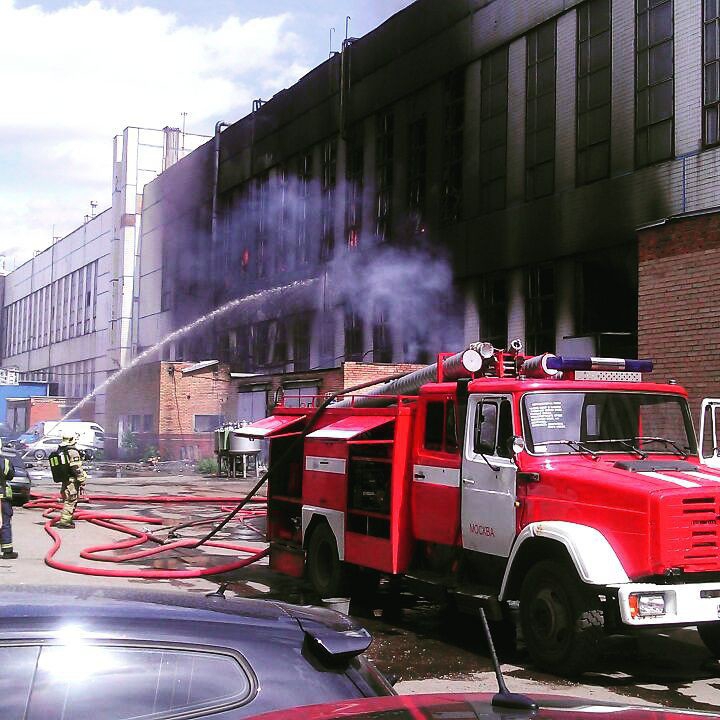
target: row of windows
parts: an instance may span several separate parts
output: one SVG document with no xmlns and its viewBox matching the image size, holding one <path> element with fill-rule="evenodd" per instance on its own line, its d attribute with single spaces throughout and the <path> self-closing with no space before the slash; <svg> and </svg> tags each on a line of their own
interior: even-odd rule
<svg viewBox="0 0 720 720">
<path fill-rule="evenodd" d="M 579 257 L 566 265 L 564 295 L 572 294 L 575 337 L 592 338 L 598 354 L 617 356 L 632 356 L 636 351 L 634 340 L 637 327 L 637 278 L 632 253 L 624 248 L 611 253 L 601 252 Z M 524 304 L 524 336 L 526 352 L 533 354 L 555 351 L 557 296 L 562 283 L 555 266 L 551 262 L 525 267 L 521 275 L 521 296 L 517 299 Z M 506 347 L 508 342 L 509 305 L 511 298 L 509 275 L 503 271 L 484 276 L 477 286 L 477 304 L 481 338 L 497 347 Z M 607 277 L 613 277 L 613 293 L 607 293 Z"/>
<path fill-rule="evenodd" d="M 56 388 L 52 394 L 56 394 L 62 397 L 83 398 L 95 388 L 95 358 L 69 363 L 24 373 L 24 380 L 52 383 Z"/>
<path fill-rule="evenodd" d="M 241 369 L 250 371 L 260 369 L 268 370 L 285 369 L 290 363 L 294 372 L 310 369 L 310 342 L 313 318 L 311 313 L 301 313 L 294 315 L 245 325 L 229 331 L 221 340 L 220 352 L 223 357 L 231 358 L 240 364 Z M 370 354 L 374 362 L 391 362 L 393 358 L 392 334 L 389 313 L 386 308 L 378 307 L 372 321 L 372 348 L 366 348 L 364 344 L 366 321 L 362 314 L 348 307 L 344 310 L 342 331 L 343 345 L 341 357 L 335 357 L 336 322 L 333 313 L 326 313 L 321 317 L 318 330 L 319 340 L 318 367 L 334 367 L 338 359 L 358 361 L 367 360 Z M 182 356 L 182 348 L 177 353 Z"/>
<path fill-rule="evenodd" d="M 344 246 L 352 251 L 370 234 L 379 242 L 403 240 L 391 234 L 403 229 L 394 221 L 400 133 L 405 133 L 405 209 L 408 218 L 404 230 L 409 240 L 426 230 L 429 187 L 437 188 L 438 214 L 442 223 L 453 223 L 463 216 L 463 150 L 466 143 L 465 118 L 467 111 L 465 68 L 451 72 L 443 81 L 437 180 L 428 176 L 428 117 L 420 114 L 401 129 L 392 108 L 375 114 L 373 145 L 364 144 L 365 123 L 349 128 L 347 133 L 343 213 L 337 213 L 337 142 L 334 138 L 245 183 L 231 194 L 224 209 L 225 221 L 221 229 L 222 256 L 233 273 L 237 267 L 260 278 L 329 259 L 335 252 L 335 226 L 344 221 Z M 576 8 L 576 184 L 584 185 L 610 176 L 612 105 L 612 0 L 588 0 Z M 635 0 L 635 109 L 634 144 L 637 168 L 672 158 L 674 151 L 674 0 Z M 557 79 L 557 25 L 554 19 L 530 31 L 526 36 L 525 97 L 525 198 L 530 200 L 551 194 L 555 191 Z M 482 58 L 480 68 L 479 197 L 482 213 L 506 207 L 508 143 L 509 46 L 503 46 Z M 720 0 L 702 0 L 703 141 L 706 146 L 720 143 Z M 363 197 L 373 204 L 373 226 L 363 228 Z M 364 166 L 369 155 L 373 160 L 372 194 L 367 194 Z M 163 283 L 163 310 L 171 306 L 171 284 Z"/>
<path fill-rule="evenodd" d="M 96 306 L 97 260 L 45 286 L 5 308 L 4 319 L 5 334 L 4 353 L 6 357 L 93 332 L 95 328 Z"/>
</svg>

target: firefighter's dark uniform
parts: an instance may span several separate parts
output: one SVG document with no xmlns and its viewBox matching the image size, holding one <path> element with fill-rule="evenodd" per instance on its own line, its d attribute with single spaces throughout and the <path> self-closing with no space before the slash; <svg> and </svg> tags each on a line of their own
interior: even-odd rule
<svg viewBox="0 0 720 720">
<path fill-rule="evenodd" d="M 2 559 L 17 559 L 18 553 L 14 552 L 13 546 L 11 520 L 13 514 L 13 510 L 11 501 L 12 497 L 12 490 L 9 482 L 14 478 L 14 469 L 9 459 L 5 457 L 0 457 L 0 548 Z"/>
<path fill-rule="evenodd" d="M 58 528 L 75 528 L 73 518 L 80 493 L 84 486 L 87 476 L 83 468 L 81 455 L 75 446 L 75 439 L 65 436 L 57 450 L 49 456 L 51 470 L 54 480 L 61 483 L 61 496 L 64 502 L 59 522 L 54 526 Z"/>
</svg>

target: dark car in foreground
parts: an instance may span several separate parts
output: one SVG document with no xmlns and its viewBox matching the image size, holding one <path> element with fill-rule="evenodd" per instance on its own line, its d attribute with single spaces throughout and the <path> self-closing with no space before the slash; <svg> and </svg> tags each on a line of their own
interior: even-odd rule
<svg viewBox="0 0 720 720">
<path fill-rule="evenodd" d="M 329 610 L 296 606 L 271 601 L 199 596 L 188 593 L 105 588 L 13 586 L 0 589 L 0 703 L 2 720 L 160 720 L 166 718 L 206 718 L 228 720 L 282 708 L 334 700 L 393 694 L 392 688 L 362 655 L 371 640 L 369 634 L 346 617 Z"/>
<path fill-rule="evenodd" d="M 437 693 L 439 694 L 395 696 L 390 698 L 372 698 L 331 703 L 263 714 L 252 720 L 339 720 L 351 718 L 355 720 L 605 720 L 705 720 L 718 717 L 718 713 L 708 713 L 668 708 L 629 706 L 584 699 L 537 694 L 529 697 L 537 703 L 537 709 L 527 709 L 496 706 L 492 703 L 493 695 L 486 693 Z"/>
<path fill-rule="evenodd" d="M 13 467 L 14 471 L 14 477 L 10 482 L 13 494 L 12 502 L 16 505 L 21 505 L 29 500 L 32 485 L 26 464 L 21 456 L 13 452 L 1 452 L 0 456 L 5 457 L 9 460 Z"/>
</svg>

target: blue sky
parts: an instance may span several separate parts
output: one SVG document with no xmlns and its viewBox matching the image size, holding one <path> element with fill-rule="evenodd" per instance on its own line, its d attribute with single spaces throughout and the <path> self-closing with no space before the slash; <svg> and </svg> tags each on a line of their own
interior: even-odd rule
<svg viewBox="0 0 720 720">
<path fill-rule="evenodd" d="M 328 57 L 331 36 L 334 51 L 345 36 L 345 18 L 350 15 L 349 36 L 360 37 L 409 4 L 411 0 L 320 0 L 313 2 L 286 0 L 59 0 L 0 0 L 0 86 L 4 88 L 3 111 L 0 115 L 0 253 L 13 266 L 49 244 L 53 235 L 65 235 L 79 225 L 94 199 L 101 210 L 110 205 L 112 138 L 127 126 L 159 127 L 182 124 L 182 112 L 187 112 L 186 131 L 210 135 L 216 119 L 235 120 L 249 113 L 253 98 L 269 98 Z"/>
</svg>

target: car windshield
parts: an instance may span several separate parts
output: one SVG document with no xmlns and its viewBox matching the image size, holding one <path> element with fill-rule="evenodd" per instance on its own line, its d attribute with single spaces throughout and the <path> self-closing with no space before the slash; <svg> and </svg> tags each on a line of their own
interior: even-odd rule
<svg viewBox="0 0 720 720">
<path fill-rule="evenodd" d="M 538 454 L 603 453 L 631 453 L 643 457 L 650 453 L 660 453 L 685 456 L 696 453 L 696 442 L 686 401 L 678 396 L 632 392 L 588 392 L 569 391 L 530 393 L 523 398 L 523 421 L 525 442 L 530 452 Z"/>
</svg>

